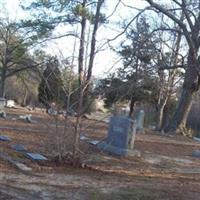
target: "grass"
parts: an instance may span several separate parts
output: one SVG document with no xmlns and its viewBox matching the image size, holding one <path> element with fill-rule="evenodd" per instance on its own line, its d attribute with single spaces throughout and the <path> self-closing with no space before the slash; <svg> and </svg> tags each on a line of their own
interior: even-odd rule
<svg viewBox="0 0 200 200">
<path fill-rule="evenodd" d="M 168 200 L 169 198 L 169 197 L 166 193 L 157 191 L 147 190 L 149 189 L 133 188 L 126 188 L 122 189 L 122 187 L 120 190 L 114 191 L 110 193 L 105 193 L 98 191 L 92 192 L 89 199 L 96 200 L 156 200 Z"/>
</svg>

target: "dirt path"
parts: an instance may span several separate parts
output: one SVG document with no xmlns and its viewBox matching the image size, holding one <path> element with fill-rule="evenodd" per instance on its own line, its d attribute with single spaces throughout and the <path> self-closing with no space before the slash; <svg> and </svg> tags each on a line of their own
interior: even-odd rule
<svg viewBox="0 0 200 200">
<path fill-rule="evenodd" d="M 6 172 L 8 173 L 0 173 L 0 190 L 1 200 L 36 200 L 52 200 L 63 199 L 82 200 L 86 199 L 90 200 L 96 199 L 100 200 L 105 195 L 106 199 L 122 199 L 123 195 L 127 195 L 125 199 L 131 199 L 136 200 L 134 196 L 139 195 L 137 199 L 145 200 L 149 199 L 166 200 L 198 200 L 200 193 L 200 185 L 199 181 L 185 179 L 161 178 L 150 178 L 143 176 L 138 177 L 136 176 L 129 176 L 110 174 L 89 171 L 87 170 L 78 170 L 73 171 L 66 171 L 62 173 L 37 173 L 33 175 L 26 175 L 18 173 Z M 141 194 L 137 194 L 139 190 Z M 110 195 L 112 194 L 113 198 Z"/>
</svg>

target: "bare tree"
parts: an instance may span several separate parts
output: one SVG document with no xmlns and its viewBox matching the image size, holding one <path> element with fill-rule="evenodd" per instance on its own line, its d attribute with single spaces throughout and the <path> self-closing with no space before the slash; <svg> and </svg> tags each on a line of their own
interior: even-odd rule
<svg viewBox="0 0 200 200">
<path fill-rule="evenodd" d="M 169 2 L 170 4 L 174 3 L 177 8 L 170 8 L 160 4 L 152 0 L 146 0 L 151 6 L 157 13 L 157 11 L 162 13 L 178 25 L 180 30 L 178 31 L 184 36 L 188 46 L 188 50 L 187 65 L 185 69 L 185 74 L 183 86 L 181 96 L 176 110 L 169 125 L 165 130 L 167 132 L 173 131 L 184 130 L 186 126 L 187 117 L 191 107 L 193 98 L 199 89 L 200 83 L 200 79 L 199 75 L 200 69 L 199 59 L 200 37 L 199 35 L 200 31 L 200 1 L 182 0 L 181 1 L 175 0 Z M 183 13 L 184 19 L 185 20 L 181 20 L 178 16 L 180 16 L 180 12 Z M 174 31 L 173 29 L 170 30 Z"/>
<path fill-rule="evenodd" d="M 167 113 L 164 113 L 165 108 L 169 101 L 174 91 L 173 92 L 174 89 L 181 79 L 180 76 L 180 70 L 176 68 L 174 70 L 173 67 L 178 65 L 180 63 L 180 59 L 183 62 L 179 57 L 180 57 L 180 50 L 181 38 L 182 36 L 180 32 L 176 33 L 170 32 L 171 36 L 172 34 L 171 48 L 169 44 L 167 47 L 166 46 L 166 42 L 164 40 L 165 35 L 163 33 L 163 20 L 165 19 L 162 19 L 161 26 L 161 33 L 159 36 L 161 41 L 160 42 L 160 54 L 158 55 L 158 59 L 156 64 L 158 67 L 159 84 L 160 86 L 157 107 L 158 111 L 158 115 L 157 130 L 161 131 L 166 125 L 165 118 L 167 117 L 163 116 Z M 165 53 L 164 50 L 165 48 L 169 49 L 170 53 Z M 175 27 L 174 29 L 178 31 L 179 29 Z M 182 21 L 183 19 L 183 14 L 181 17 Z M 164 61 L 167 60 L 168 62 Z"/>
</svg>

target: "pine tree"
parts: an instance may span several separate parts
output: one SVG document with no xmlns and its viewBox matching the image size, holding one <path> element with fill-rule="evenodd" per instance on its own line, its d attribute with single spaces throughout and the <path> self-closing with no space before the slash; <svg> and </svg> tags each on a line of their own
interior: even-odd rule
<svg viewBox="0 0 200 200">
<path fill-rule="evenodd" d="M 57 59 L 54 58 L 54 60 L 50 60 L 47 64 L 47 66 L 43 73 L 43 76 L 40 84 L 38 89 L 39 91 L 38 97 L 40 102 L 48 109 L 50 107 L 51 103 L 55 103 L 57 106 L 61 107 L 64 105 L 65 97 L 63 89 L 63 83 L 61 77 L 61 73 L 58 66 L 58 62 Z"/>
</svg>

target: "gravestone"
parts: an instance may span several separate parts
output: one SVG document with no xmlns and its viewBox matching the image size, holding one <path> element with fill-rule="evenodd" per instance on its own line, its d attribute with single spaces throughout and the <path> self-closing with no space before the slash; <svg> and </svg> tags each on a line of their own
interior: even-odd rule
<svg viewBox="0 0 200 200">
<path fill-rule="evenodd" d="M 33 120 L 32 119 L 32 115 L 30 114 L 26 114 L 28 115 L 20 115 L 19 118 L 20 119 L 25 121 L 29 123 L 37 123 L 37 121 Z"/>
<path fill-rule="evenodd" d="M 16 151 L 20 152 L 24 152 L 27 151 L 26 147 L 24 145 L 20 144 L 13 144 L 15 145 L 11 145 L 11 148 Z"/>
<path fill-rule="evenodd" d="M 89 140 L 91 138 L 86 137 L 82 132 L 80 135 L 80 140 Z"/>
<path fill-rule="evenodd" d="M 133 150 L 134 146 L 135 134 L 136 130 L 135 123 L 134 121 L 127 117 L 121 117 L 117 116 L 111 118 L 108 132 L 108 136 L 105 141 L 99 142 L 97 145 L 97 147 L 101 149 L 116 155 L 124 156 L 129 155 L 138 155 L 139 157 L 139 152 Z"/>
<path fill-rule="evenodd" d="M 6 99 L 4 98 L 0 98 L 0 117 L 2 118 L 6 118 L 5 105 L 6 107 Z"/>
<path fill-rule="evenodd" d="M 7 100 L 6 105 L 8 108 L 15 108 L 15 104 L 14 100 Z"/>
<path fill-rule="evenodd" d="M 4 98 L 0 98 L 0 109 L 4 109 L 4 108 L 6 105 L 6 99 Z"/>
<path fill-rule="evenodd" d="M 0 159 L 4 160 L 14 166 L 20 170 L 25 171 L 30 171 L 33 169 L 20 162 L 14 158 L 10 156 L 6 153 L 4 153 L 0 152 Z"/>
<path fill-rule="evenodd" d="M 142 133 L 144 132 L 144 119 L 145 115 L 144 110 L 140 110 L 137 115 L 136 122 L 137 120 L 137 129 L 136 127 L 137 132 Z"/>
<path fill-rule="evenodd" d="M 192 156 L 195 157 L 196 157 L 200 158 L 200 150 L 196 150 L 192 152 Z"/>
<path fill-rule="evenodd" d="M 45 161 L 48 159 L 46 157 L 38 153 L 26 153 L 27 157 L 35 161 Z"/>
<path fill-rule="evenodd" d="M 90 139 L 89 144 L 96 145 L 101 141 L 97 140 L 91 140 Z"/>
<path fill-rule="evenodd" d="M 193 137 L 194 140 L 200 142 L 200 138 L 198 137 Z"/>
<path fill-rule="evenodd" d="M 6 112 L 4 111 L 0 111 L 0 118 L 6 118 Z"/>
<path fill-rule="evenodd" d="M 2 135 L 0 135 L 0 141 L 10 142 L 11 140 L 8 136 Z"/>
</svg>

